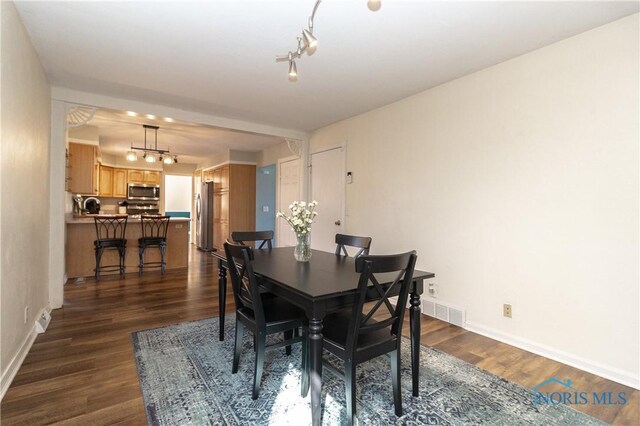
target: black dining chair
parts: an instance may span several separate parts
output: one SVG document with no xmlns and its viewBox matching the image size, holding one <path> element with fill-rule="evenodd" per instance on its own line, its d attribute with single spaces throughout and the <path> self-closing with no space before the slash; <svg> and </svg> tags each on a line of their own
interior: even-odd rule
<svg viewBox="0 0 640 426">
<path fill-rule="evenodd" d="M 94 271 L 96 280 L 99 280 L 101 271 L 111 271 L 118 270 L 121 276 L 125 274 L 126 236 L 125 238 L 128 215 L 99 215 L 94 217 L 94 221 L 96 232 L 96 240 L 94 241 L 95 263 L 95 267 Z M 101 265 L 101 258 L 105 250 L 118 250 L 119 260 L 118 264 L 106 265 Z"/>
<path fill-rule="evenodd" d="M 395 414 L 401 417 L 402 411 L 400 372 L 400 361 L 401 337 L 404 314 L 417 256 L 415 251 L 394 255 L 364 255 L 356 258 L 356 272 L 360 273 L 357 299 L 355 307 L 327 315 L 323 322 L 323 348 L 344 361 L 344 373 L 325 361 L 323 363 L 327 370 L 345 379 L 347 420 L 350 425 L 355 420 L 356 398 L 356 366 L 381 355 L 390 354 L 392 383 Z M 395 278 L 391 285 L 381 285 L 376 276 L 384 273 L 392 273 Z M 398 294 L 398 299 L 394 308 L 389 299 L 389 294 Z"/>
<path fill-rule="evenodd" d="M 354 257 L 358 257 L 362 255 L 368 255 L 372 239 L 369 237 L 356 236 L 341 234 L 336 234 L 335 238 L 336 248 L 335 254 L 348 256 L 349 255 L 346 249 L 346 246 L 358 248 L 360 249 L 355 255 Z"/>
<path fill-rule="evenodd" d="M 161 267 L 161 274 L 165 274 L 166 260 L 166 237 L 171 216 L 141 215 L 142 237 L 138 239 L 139 269 L 139 275 L 141 275 L 145 267 Z M 161 260 L 153 262 L 144 262 L 144 256 L 145 250 L 151 247 L 157 247 L 160 251 Z"/>
<path fill-rule="evenodd" d="M 272 241 L 274 237 L 274 231 L 270 230 L 263 231 L 235 231 L 231 233 L 231 239 L 235 242 L 240 244 L 247 245 L 246 242 L 255 242 L 256 248 L 259 249 L 267 248 L 268 249 L 272 249 Z M 258 242 L 261 244 L 258 247 Z"/>
<path fill-rule="evenodd" d="M 305 393 L 308 386 L 306 317 L 302 310 L 279 297 L 275 296 L 263 299 L 259 289 L 258 281 L 253 271 L 252 262 L 254 257 L 252 248 L 244 245 L 233 244 L 226 242 L 224 246 L 233 289 L 236 308 L 236 333 L 232 369 L 232 373 L 237 373 L 242 349 L 242 344 L 245 326 L 254 336 L 254 342 L 255 360 L 252 399 L 258 398 L 266 350 L 273 350 L 285 346 L 287 355 L 291 354 L 291 345 L 295 343 L 302 343 L 302 364 L 303 378 L 301 386 L 301 393 Z M 283 332 L 284 340 L 270 345 L 266 345 L 266 336 Z M 302 327 L 302 335 L 298 332 Z"/>
</svg>

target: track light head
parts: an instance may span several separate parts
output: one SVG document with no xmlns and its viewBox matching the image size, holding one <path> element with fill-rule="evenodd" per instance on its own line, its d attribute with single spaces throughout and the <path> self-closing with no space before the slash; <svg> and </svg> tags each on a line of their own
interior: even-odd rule
<svg viewBox="0 0 640 426">
<path fill-rule="evenodd" d="M 303 38 L 306 49 L 307 54 L 309 55 L 313 55 L 317 49 L 318 43 L 317 39 L 314 36 L 308 29 L 304 29 L 303 32 Z"/>
<path fill-rule="evenodd" d="M 289 81 L 293 82 L 297 81 L 297 67 L 295 62 L 292 58 L 289 62 Z"/>
</svg>

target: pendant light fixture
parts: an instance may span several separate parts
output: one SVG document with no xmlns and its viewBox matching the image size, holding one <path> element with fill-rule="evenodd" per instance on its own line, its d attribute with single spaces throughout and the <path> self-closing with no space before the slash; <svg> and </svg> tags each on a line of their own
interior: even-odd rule
<svg viewBox="0 0 640 426">
<path fill-rule="evenodd" d="M 129 161 L 136 161 L 138 157 L 137 151 L 143 151 L 142 158 L 148 163 L 154 163 L 159 160 L 165 164 L 172 164 L 177 163 L 177 156 L 171 154 L 169 150 L 158 149 L 157 133 L 160 126 L 144 125 L 143 126 L 145 132 L 144 141 L 144 147 L 135 147 L 131 146 L 130 150 L 126 153 L 126 159 Z M 151 129 L 154 133 L 154 148 L 147 148 L 147 133 Z"/>
<path fill-rule="evenodd" d="M 312 13 L 308 20 L 308 28 L 303 29 L 302 33 L 302 37 L 297 37 L 298 45 L 297 49 L 294 51 L 289 51 L 287 55 L 282 55 L 276 56 L 276 62 L 289 62 L 289 80 L 293 82 L 297 81 L 297 68 L 295 60 L 301 58 L 302 54 L 306 52 L 309 56 L 314 54 L 318 46 L 318 41 L 313 32 L 313 21 L 318 7 L 322 0 L 316 0 Z M 380 9 L 381 5 L 381 0 L 368 0 L 367 4 L 369 9 L 372 11 L 376 11 Z"/>
</svg>

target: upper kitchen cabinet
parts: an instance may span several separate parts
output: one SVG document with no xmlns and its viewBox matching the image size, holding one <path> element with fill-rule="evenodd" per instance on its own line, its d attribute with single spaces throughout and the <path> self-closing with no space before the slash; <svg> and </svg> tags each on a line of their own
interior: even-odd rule
<svg viewBox="0 0 640 426">
<path fill-rule="evenodd" d="M 160 185 L 161 172 L 159 171 L 153 171 L 145 170 L 144 173 L 143 179 L 143 183 L 148 184 L 155 184 Z"/>
<path fill-rule="evenodd" d="M 95 195 L 99 193 L 98 178 L 97 147 L 93 145 L 73 143 L 69 143 L 68 153 L 67 186 L 69 192 L 85 195 Z"/>
<path fill-rule="evenodd" d="M 114 168 L 101 165 L 100 170 L 99 189 L 100 187 L 99 196 L 121 198 L 126 198 L 127 194 L 127 170 L 125 169 Z"/>
<path fill-rule="evenodd" d="M 129 183 L 136 183 L 151 184 L 160 185 L 161 175 L 161 171 L 137 170 L 130 169 L 128 172 L 128 177 L 127 179 Z"/>
<path fill-rule="evenodd" d="M 128 174 L 127 181 L 130 183 L 144 183 L 144 171 L 140 170 L 130 170 L 132 169 L 128 170 Z"/>
<path fill-rule="evenodd" d="M 99 196 L 113 197 L 113 184 L 114 168 L 101 165 L 99 167 Z"/>
<path fill-rule="evenodd" d="M 119 169 L 117 168 L 113 170 L 113 197 L 122 198 L 127 198 L 127 177 L 128 169 Z"/>
</svg>

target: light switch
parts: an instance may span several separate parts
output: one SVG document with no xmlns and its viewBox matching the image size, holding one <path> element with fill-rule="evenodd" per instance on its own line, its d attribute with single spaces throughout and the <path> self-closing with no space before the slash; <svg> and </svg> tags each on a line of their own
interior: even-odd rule
<svg viewBox="0 0 640 426">
<path fill-rule="evenodd" d="M 346 179 L 346 183 L 348 184 L 352 184 L 353 180 L 353 177 L 352 172 L 347 172 Z"/>
<path fill-rule="evenodd" d="M 269 206 L 263 206 L 262 209 L 262 211 L 266 213 L 267 212 L 269 212 Z"/>
</svg>

